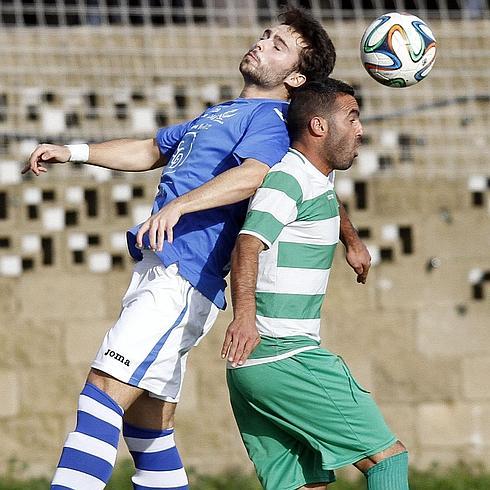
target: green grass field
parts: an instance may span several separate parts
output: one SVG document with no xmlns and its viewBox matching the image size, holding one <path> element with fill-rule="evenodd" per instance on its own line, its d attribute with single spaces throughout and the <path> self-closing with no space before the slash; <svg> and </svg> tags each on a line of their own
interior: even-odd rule
<svg viewBox="0 0 490 490">
<path fill-rule="evenodd" d="M 411 490 L 490 490 L 490 472 L 484 471 L 482 467 L 470 467 L 462 463 L 449 470 L 443 471 L 436 467 L 426 471 L 411 471 L 410 486 Z M 189 473 L 191 490 L 261 490 L 261 487 L 254 475 L 246 475 L 242 473 L 231 471 L 220 475 L 212 476 L 200 475 L 191 469 Z M 50 482 L 46 479 L 19 480 L 14 477 L 14 473 L 25 470 L 19 463 L 14 463 L 8 473 L 0 478 L 0 490 L 47 490 Z M 133 490 L 130 481 L 130 476 L 133 472 L 131 462 L 124 462 L 117 467 L 106 490 Z M 367 488 L 363 477 L 354 482 L 340 480 L 330 486 L 331 490 L 363 490 Z"/>
</svg>

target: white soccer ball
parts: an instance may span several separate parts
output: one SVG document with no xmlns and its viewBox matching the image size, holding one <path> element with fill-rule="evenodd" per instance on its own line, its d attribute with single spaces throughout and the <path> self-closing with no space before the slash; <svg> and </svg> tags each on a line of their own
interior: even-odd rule
<svg viewBox="0 0 490 490">
<path fill-rule="evenodd" d="M 383 15 L 376 19 L 366 30 L 362 38 L 360 47 L 362 63 L 371 77 L 382 84 L 392 87 L 405 87 L 413 85 L 424 79 L 432 69 L 436 55 L 436 40 L 429 26 L 419 18 L 411 14 L 392 12 Z"/>
</svg>

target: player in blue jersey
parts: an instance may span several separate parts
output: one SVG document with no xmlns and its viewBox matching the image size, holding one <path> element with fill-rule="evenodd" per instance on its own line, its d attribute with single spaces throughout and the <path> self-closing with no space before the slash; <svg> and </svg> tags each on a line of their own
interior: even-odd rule
<svg viewBox="0 0 490 490">
<path fill-rule="evenodd" d="M 194 120 L 158 131 L 155 138 L 147 140 L 118 140 L 98 144 L 69 146 L 41 145 L 34 151 L 24 170 L 40 174 L 47 171 L 46 163 L 61 163 L 75 160 L 121 171 L 141 171 L 164 167 L 151 218 L 128 232 L 129 250 L 137 261 L 119 319 L 107 334 L 97 355 L 80 398 L 76 429 L 68 435 L 51 489 L 102 489 L 110 477 L 116 456 L 118 437 L 121 429 L 135 462 L 136 473 L 132 480 L 135 489 L 160 488 L 187 489 L 187 478 L 173 439 L 173 416 L 180 394 L 188 351 L 199 342 L 213 324 L 219 310 L 225 306 L 224 287 L 231 251 L 244 218 L 248 199 L 261 183 L 266 173 L 287 151 L 289 140 L 283 121 L 290 93 L 306 81 L 328 77 L 335 63 L 335 50 L 323 27 L 308 14 L 295 8 L 283 13 L 282 23 L 267 29 L 239 64 L 245 85 L 239 98 L 210 108 Z M 364 281 L 369 267 L 369 255 L 346 217 L 343 223 L 348 259 L 358 274 L 358 280 Z"/>
</svg>

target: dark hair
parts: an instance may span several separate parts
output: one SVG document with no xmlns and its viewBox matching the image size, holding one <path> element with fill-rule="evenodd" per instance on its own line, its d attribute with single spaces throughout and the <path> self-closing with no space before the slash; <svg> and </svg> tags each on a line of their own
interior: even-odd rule
<svg viewBox="0 0 490 490">
<path fill-rule="evenodd" d="M 306 77 L 307 81 L 321 81 L 328 77 L 334 68 L 336 57 L 335 48 L 329 36 L 319 21 L 314 18 L 310 13 L 302 9 L 290 6 L 286 6 L 287 10 L 283 11 L 278 17 L 281 23 L 289 26 L 297 32 L 303 38 L 307 46 L 301 49 L 297 70 Z"/>
<path fill-rule="evenodd" d="M 289 107 L 287 120 L 288 124 L 288 129 L 291 141 L 293 141 L 301 135 L 306 129 L 310 120 L 316 116 L 321 116 L 326 118 L 330 115 L 337 97 L 340 94 L 356 95 L 354 89 L 346 83 L 332 78 L 327 78 L 322 82 L 308 82 L 301 86 L 295 90 Z"/>
</svg>

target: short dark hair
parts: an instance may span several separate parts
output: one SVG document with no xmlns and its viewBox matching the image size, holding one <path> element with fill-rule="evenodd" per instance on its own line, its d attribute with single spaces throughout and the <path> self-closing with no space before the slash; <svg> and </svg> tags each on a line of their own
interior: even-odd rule
<svg viewBox="0 0 490 490">
<path fill-rule="evenodd" d="M 316 116 L 328 117 L 330 114 L 336 99 L 339 94 L 345 94 L 355 96 L 354 88 L 342 81 L 331 78 L 327 78 L 322 82 L 307 82 L 294 91 L 292 99 L 289 107 L 287 120 L 289 133 L 291 141 L 297 139 L 306 129 L 310 120 Z"/>
<path fill-rule="evenodd" d="M 286 10 L 281 13 L 278 17 L 280 22 L 285 25 L 289 26 L 297 32 L 303 38 L 307 46 L 301 49 L 297 70 L 306 77 L 307 81 L 320 81 L 328 77 L 332 71 L 334 67 L 336 59 L 336 52 L 333 43 L 321 23 L 313 17 L 311 13 L 300 8 L 290 6 L 286 6 Z"/>
</svg>

